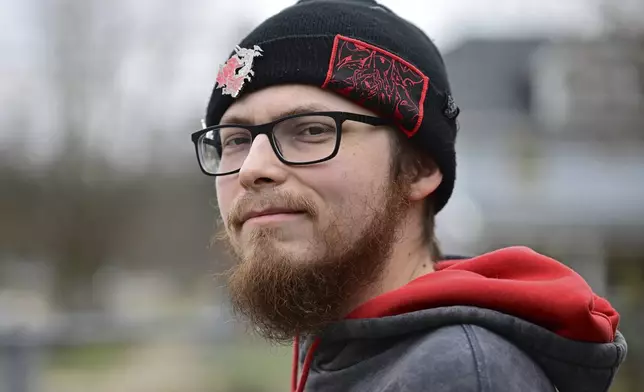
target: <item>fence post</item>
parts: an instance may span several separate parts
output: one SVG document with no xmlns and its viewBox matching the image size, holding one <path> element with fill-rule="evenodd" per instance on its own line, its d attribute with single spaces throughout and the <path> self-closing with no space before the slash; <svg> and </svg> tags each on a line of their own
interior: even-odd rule
<svg viewBox="0 0 644 392">
<path fill-rule="evenodd" d="M 33 365 L 35 365 L 33 353 L 33 345 L 29 342 L 28 338 L 24 333 L 16 332 L 0 337 L 0 358 L 4 357 L 4 361 L 0 361 L 0 365 L 4 364 L 0 370 L 0 392 L 30 392 L 30 375 L 34 372 Z"/>
</svg>

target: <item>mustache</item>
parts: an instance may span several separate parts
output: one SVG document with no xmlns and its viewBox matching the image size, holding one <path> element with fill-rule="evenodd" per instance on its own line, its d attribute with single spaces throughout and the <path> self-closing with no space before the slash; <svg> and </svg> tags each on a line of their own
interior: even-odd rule
<svg viewBox="0 0 644 392">
<path fill-rule="evenodd" d="M 250 193 L 245 193 L 236 200 L 231 209 L 226 219 L 226 227 L 238 229 L 243 225 L 243 218 L 249 211 L 268 209 L 285 209 L 304 212 L 314 218 L 318 215 L 315 204 L 307 198 L 301 195 L 297 195 L 287 191 L 270 190 L 258 194 Z"/>
</svg>

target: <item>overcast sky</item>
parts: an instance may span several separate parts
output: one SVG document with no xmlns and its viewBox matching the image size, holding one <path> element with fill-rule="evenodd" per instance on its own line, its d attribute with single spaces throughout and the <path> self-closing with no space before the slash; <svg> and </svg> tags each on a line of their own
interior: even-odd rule
<svg viewBox="0 0 644 392">
<path fill-rule="evenodd" d="M 240 23 L 255 24 L 293 4 L 296 0 L 192 0 L 161 2 L 157 0 L 118 0 L 105 4 L 111 12 L 104 17 L 116 24 L 126 23 L 134 35 L 141 31 L 167 28 L 165 20 L 171 15 L 179 22 L 178 31 L 189 33 L 177 38 L 181 52 L 175 54 L 183 58 L 175 73 L 174 87 L 157 83 L 152 77 L 159 65 L 142 63 L 124 85 L 122 102 L 120 107 L 133 110 L 146 104 L 156 109 L 172 101 L 172 110 L 159 110 L 166 115 L 158 120 L 171 121 L 171 114 L 180 114 L 186 110 L 176 105 L 202 105 L 213 83 L 215 63 L 223 60 L 239 31 L 235 29 Z M 597 5 L 601 0 L 381 0 L 382 4 L 415 23 L 433 39 L 442 51 L 448 51 L 468 38 L 485 36 L 508 37 L 544 36 L 553 37 L 564 35 L 591 36 L 602 32 L 603 25 Z M 0 0 L 0 25 L 2 29 L 0 36 L 0 103 L 5 109 L 33 111 L 29 106 L 38 106 L 37 115 L 29 114 L 32 125 L 20 130 L 2 127 L 2 112 L 0 112 L 0 142 L 16 135 L 30 134 L 31 142 L 47 140 L 42 146 L 32 145 L 47 150 L 55 147 L 56 136 L 45 126 L 37 124 L 42 115 L 42 107 L 35 103 L 34 95 L 41 95 L 42 87 L 32 72 L 43 72 L 42 54 L 47 45 L 46 34 L 42 34 L 42 8 L 50 0 Z M 130 131 L 134 125 L 118 127 L 124 135 L 118 136 L 118 130 L 111 130 L 109 144 L 123 156 L 118 158 L 125 161 L 137 155 L 136 137 L 146 138 L 143 133 Z M 158 44 L 158 36 L 153 34 L 139 47 L 135 46 L 133 60 L 144 58 L 148 49 Z M 168 102 L 150 102 L 150 97 L 168 95 Z M 113 114 L 124 116 L 125 111 Z"/>
<path fill-rule="evenodd" d="M 595 35 L 603 28 L 598 6 L 599 0 L 380 0 L 381 4 L 385 5 L 401 16 L 411 20 L 428 33 L 442 49 L 447 49 L 469 35 L 498 35 L 511 36 L 550 35 L 570 34 Z M 238 6 L 241 4 L 253 4 L 252 11 L 258 19 L 262 19 L 292 4 L 292 0 L 240 0 L 219 5 L 233 14 L 248 12 Z"/>
<path fill-rule="evenodd" d="M 474 35 L 479 36 L 516 36 L 573 34 L 593 35 L 603 30 L 603 25 L 597 5 L 603 0 L 381 0 L 381 3 L 387 6 L 400 15 L 414 22 L 428 33 L 443 50 L 448 49 L 466 37 Z M 225 31 L 225 27 L 242 18 L 258 22 L 288 6 L 293 4 L 296 0 L 206 0 L 192 0 L 181 3 L 181 7 L 199 9 L 200 18 L 208 19 Z M 0 36 L 0 47 L 3 53 L 21 51 L 24 56 L 35 39 L 32 14 L 36 13 L 43 4 L 40 0 L 26 0 L 20 1 L 0 0 L 0 25 L 2 29 Z M 150 11 L 149 7 L 159 7 L 146 0 L 133 1 L 138 7 L 129 7 Z M 169 2 L 167 6 L 177 6 L 179 2 Z M 620 0 L 627 3 L 642 0 Z M 2 62 L 12 60 L 5 57 Z M 148 13 L 149 18 L 155 13 Z"/>
</svg>

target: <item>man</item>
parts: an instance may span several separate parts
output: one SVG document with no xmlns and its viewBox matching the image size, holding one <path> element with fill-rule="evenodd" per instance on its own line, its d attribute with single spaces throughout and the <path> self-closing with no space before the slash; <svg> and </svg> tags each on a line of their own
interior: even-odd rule
<svg viewBox="0 0 644 392">
<path fill-rule="evenodd" d="M 455 141 L 459 111 L 450 92 L 444 65 L 437 49 L 419 29 L 373 1 L 302 0 L 269 19 L 247 35 L 219 70 L 202 131 L 192 134 L 202 172 L 215 177 L 224 238 L 237 262 L 228 277 L 233 307 L 271 341 L 295 341 L 292 391 L 606 391 L 626 353 L 626 343 L 617 330 L 619 316 L 606 300 L 595 295 L 581 277 L 558 262 L 522 247 L 504 249 L 470 259 L 443 261 L 434 235 L 433 218 L 449 200 L 455 180 Z"/>
</svg>

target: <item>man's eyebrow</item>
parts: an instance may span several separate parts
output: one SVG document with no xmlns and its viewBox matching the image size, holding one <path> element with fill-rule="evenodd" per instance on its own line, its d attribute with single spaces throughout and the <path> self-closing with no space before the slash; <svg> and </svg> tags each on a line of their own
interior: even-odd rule
<svg viewBox="0 0 644 392">
<path fill-rule="evenodd" d="M 270 122 L 284 117 L 294 115 L 315 112 L 320 112 L 333 111 L 326 106 L 321 104 L 308 104 L 304 105 L 300 105 L 293 107 L 278 113 L 271 117 Z M 252 125 L 253 121 L 250 119 L 243 116 L 235 115 L 221 117 L 220 125 L 225 124 L 229 124 Z"/>
</svg>

